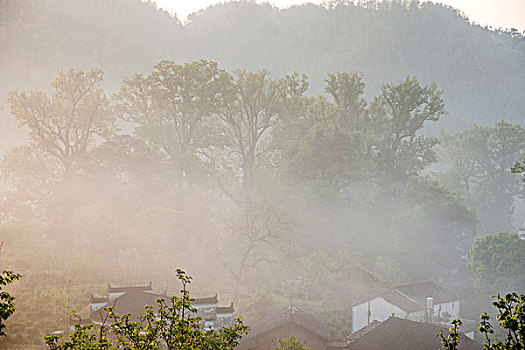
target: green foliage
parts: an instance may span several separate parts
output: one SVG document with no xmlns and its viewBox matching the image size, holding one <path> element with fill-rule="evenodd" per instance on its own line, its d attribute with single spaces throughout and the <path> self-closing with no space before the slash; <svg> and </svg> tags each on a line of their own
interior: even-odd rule
<svg viewBox="0 0 525 350">
<path fill-rule="evenodd" d="M 481 316 L 481 320 L 479 330 L 486 338 L 485 349 L 490 350 L 521 350 L 525 349 L 525 294 L 510 293 L 503 297 L 498 296 L 497 299 L 492 305 L 499 310 L 496 318 L 499 322 L 499 327 L 506 331 L 506 335 L 504 341 L 497 340 L 493 341 L 489 338 L 489 334 L 493 334 L 494 330 L 490 322 L 490 318 L 486 313 Z"/>
<path fill-rule="evenodd" d="M 525 286 L 525 240 L 520 239 L 516 234 L 512 235 L 505 233 L 501 233 L 478 238 L 474 242 L 470 255 L 471 259 L 469 266 L 473 271 L 476 283 L 480 286 L 487 288 L 492 292 L 496 290 L 522 290 Z"/>
<path fill-rule="evenodd" d="M 301 341 L 294 336 L 291 336 L 287 338 L 282 338 L 278 340 L 277 345 L 272 349 L 277 350 L 311 350 L 311 348 L 306 346 L 305 345 L 301 343 Z"/>
<path fill-rule="evenodd" d="M 365 170 L 360 165 L 366 146 L 358 133 L 354 134 L 340 129 L 333 125 L 327 125 L 319 124 L 310 129 L 305 137 L 297 142 L 297 148 L 295 156 L 289 160 L 289 165 L 293 172 L 292 176 L 296 179 L 302 182 L 308 182 L 314 186 L 326 186 L 328 190 L 339 191 L 347 187 L 351 182 L 356 180 Z"/>
<path fill-rule="evenodd" d="M 3 290 L 3 286 L 6 286 L 12 283 L 21 278 L 21 275 L 8 270 L 4 270 L 0 277 L 0 336 L 6 336 L 5 330 L 6 328 L 5 322 L 8 318 L 14 314 L 16 308 L 15 307 L 14 301 L 16 298 L 9 293 Z"/>
<path fill-rule="evenodd" d="M 476 209 L 480 223 L 480 232 L 485 233 L 496 232 L 514 229 L 512 225 L 515 199 L 525 195 L 525 185 L 519 179 L 519 175 L 515 175 L 510 172 L 516 159 L 521 159 L 525 154 L 525 129 L 518 124 L 511 124 L 501 120 L 492 127 L 483 127 L 475 125 L 466 130 L 452 135 L 442 134 L 442 144 L 441 151 L 442 161 L 451 167 L 438 177 L 442 184 L 453 190 L 458 190 L 465 197 L 468 204 Z M 515 168 L 517 174 L 520 168 Z"/>
<path fill-rule="evenodd" d="M 272 294 L 268 291 L 262 288 L 260 288 L 251 293 L 249 306 L 245 309 L 248 309 L 243 314 L 244 317 L 254 319 L 264 319 L 273 312 L 277 311 L 277 302 Z"/>
<path fill-rule="evenodd" d="M 346 129 L 358 131 L 365 131 L 369 122 L 369 118 L 366 101 L 363 97 L 365 85 L 363 80 L 364 76 L 362 72 L 338 72 L 335 74 L 329 74 L 326 80 L 325 92 L 331 95 L 336 106 L 336 112 L 338 116 L 338 123 Z"/>
<path fill-rule="evenodd" d="M 375 162 L 376 162 L 378 174 L 386 189 L 393 184 L 407 180 L 408 176 L 416 174 L 437 160 L 433 148 L 438 142 L 436 138 L 422 136 L 417 132 L 422 129 L 426 122 L 435 122 L 439 120 L 440 116 L 446 113 L 442 93 L 434 83 L 427 86 L 421 86 L 415 77 L 408 76 L 403 82 L 397 85 L 387 84 L 382 87 L 381 92 L 371 103 L 372 122 L 376 139 L 374 145 L 377 149 Z"/>
<path fill-rule="evenodd" d="M 411 176 L 405 186 L 400 196 L 394 200 L 395 211 L 392 220 L 392 228 L 394 240 L 396 245 L 421 252 L 427 257 L 435 261 L 441 261 L 440 265 L 452 267 L 460 261 L 465 265 L 464 259 L 468 254 L 476 233 L 475 228 L 477 222 L 475 213 L 467 206 L 464 200 L 460 195 L 445 188 L 435 181 L 423 176 Z M 454 249 L 450 249 L 450 242 L 455 242 Z"/>
<path fill-rule="evenodd" d="M 9 183 L 15 188 L 13 201 L 17 203 L 12 209 L 19 215 L 35 216 L 37 221 L 52 221 L 55 226 L 52 230 L 54 240 L 63 232 L 71 232 L 69 225 L 75 207 L 89 196 L 88 192 L 76 191 L 72 194 L 71 187 L 87 188 L 79 184 L 96 162 L 93 156 L 94 151 L 100 143 L 111 138 L 117 130 L 114 116 L 110 113 L 109 102 L 102 89 L 103 79 L 103 72 L 97 68 L 86 71 L 69 69 L 60 71 L 52 84 L 53 90 L 51 95 L 44 91 L 11 91 L 6 101 L 20 127 L 27 127 L 30 145 L 22 147 L 15 147 L 8 152 L 2 161 L 4 174 Z M 68 252 L 71 244 L 71 235 L 56 240 L 63 244 L 64 251 Z M 20 214 L 20 206 L 25 210 Z"/>
<path fill-rule="evenodd" d="M 497 300 L 493 302 L 493 306 L 499 311 L 495 319 L 500 323 L 498 325 L 505 333 L 504 339 L 490 339 L 495 332 L 494 326 L 490 323 L 490 316 L 486 313 L 480 316 L 480 322 L 478 330 L 485 336 L 484 350 L 521 350 L 525 349 L 525 294 L 510 293 L 503 297 L 497 296 Z M 439 333 L 445 350 L 457 350 L 460 346 L 460 339 L 459 328 L 463 324 L 458 319 L 451 321 L 454 327 L 449 329 L 450 333 L 446 338 L 441 330 Z"/>
<path fill-rule="evenodd" d="M 41 151 L 57 160 L 66 174 L 73 170 L 75 164 L 83 161 L 92 149 L 95 143 L 95 136 L 104 137 L 110 137 L 116 129 L 113 122 L 114 118 L 108 114 L 107 106 L 108 102 L 102 91 L 103 74 L 101 70 L 95 69 L 88 71 L 70 69 L 66 71 L 61 71 L 53 83 L 54 93 L 50 98 L 44 91 L 32 91 L 31 93 L 11 91 L 7 100 L 13 114 L 22 126 L 27 126 L 32 144 Z"/>
<path fill-rule="evenodd" d="M 79 350 L 83 349 L 90 350 L 108 350 L 112 349 L 112 342 L 107 338 L 103 332 L 98 333 L 94 325 L 86 325 L 75 324 L 74 329 L 69 335 L 69 339 L 60 343 L 61 335 L 53 335 L 45 337 L 45 342 L 49 349 L 54 350 Z"/>
<path fill-rule="evenodd" d="M 123 80 L 120 91 L 113 97 L 116 105 L 115 112 L 122 120 L 136 123 L 135 137 L 145 142 L 147 146 L 165 158 L 170 163 L 172 170 L 177 176 L 180 185 L 184 182 L 190 181 L 188 175 L 199 176 L 199 171 L 202 166 L 198 157 L 199 149 L 205 148 L 208 137 L 212 132 L 209 128 L 211 124 L 209 120 L 210 116 L 217 113 L 219 106 L 224 105 L 226 99 L 231 97 L 232 89 L 232 79 L 230 75 L 218 67 L 218 63 L 204 60 L 195 61 L 179 65 L 167 60 L 163 60 L 156 65 L 151 73 L 147 76 L 135 74 Z"/>
<path fill-rule="evenodd" d="M 400 285 L 408 281 L 408 277 L 406 273 L 400 268 L 399 264 L 396 260 L 391 258 L 387 256 L 378 256 L 375 261 L 374 266 L 372 273 L 377 279 L 387 287 L 392 287 L 396 285 Z"/>
<path fill-rule="evenodd" d="M 80 312 L 86 306 L 84 301 L 88 294 L 81 289 L 78 276 L 84 277 L 77 269 L 76 273 L 70 270 L 68 273 L 64 273 L 63 280 L 54 282 L 52 287 L 48 286 L 34 287 L 32 293 L 30 300 L 25 300 L 24 312 L 35 315 L 46 315 L 46 327 L 50 329 L 60 329 L 69 322 L 71 310 L 77 310 Z M 85 266 L 80 266 L 85 268 L 81 271 L 87 275 L 89 272 Z"/>
<path fill-rule="evenodd" d="M 437 160 L 435 149 L 438 139 L 422 135 L 423 127 L 438 120 L 445 112 L 442 94 L 435 84 L 423 85 L 414 77 L 408 76 L 403 82 L 384 85 L 380 94 L 369 103 L 364 97 L 364 75 L 357 72 L 339 72 L 327 76 L 325 90 L 329 97 L 299 97 L 272 130 L 272 145 L 277 172 L 285 191 L 314 213 L 321 213 L 315 219 L 307 218 L 311 222 L 320 221 L 317 231 L 329 227 L 346 227 L 341 233 L 331 230 L 337 242 L 346 241 L 356 252 L 372 248 L 385 250 L 400 249 L 423 250 L 436 261 L 441 261 L 444 254 L 456 265 L 468 253 L 475 233 L 476 216 L 459 195 L 422 176 L 421 172 Z M 449 249 L 449 242 L 460 239 L 459 249 Z"/>
<path fill-rule="evenodd" d="M 114 312 L 113 308 L 106 308 L 109 324 L 104 323 L 96 330 L 92 325 L 82 326 L 77 324 L 74 331 L 70 334 L 68 340 L 61 342 L 61 336 L 49 336 L 44 339 L 51 350 L 74 350 L 89 349 L 98 350 L 121 349 L 137 349 L 144 350 L 173 349 L 232 350 L 238 345 L 238 341 L 248 330 L 240 318 L 236 319 L 233 326 L 220 328 L 219 330 L 206 329 L 201 318 L 196 316 L 197 309 L 191 306 L 191 298 L 187 287 L 193 278 L 178 268 L 176 274 L 183 287 L 180 296 L 173 296 L 168 302 L 163 299 L 157 299 L 155 307 L 147 306 L 144 314 L 140 315 L 135 319 L 134 315 L 128 314 L 120 315 Z"/>
<path fill-rule="evenodd" d="M 462 324 L 461 320 L 457 319 L 453 319 L 452 322 L 453 327 L 449 329 L 450 334 L 446 337 L 443 335 L 443 331 L 440 330 L 438 335 L 441 337 L 441 340 L 445 350 L 457 350 L 459 347 L 459 342 L 460 338 L 459 329 L 462 325 Z"/>
<path fill-rule="evenodd" d="M 265 155 L 268 151 L 268 142 L 265 142 L 273 127 L 280 118 L 280 109 L 287 99 L 302 93 L 307 86 L 306 82 L 300 82 L 294 77 L 285 78 L 281 81 L 271 78 L 269 70 L 261 69 L 257 72 L 251 72 L 244 69 L 236 69 L 234 73 L 234 82 L 231 100 L 220 108 L 218 115 L 218 125 L 216 131 L 219 135 L 223 135 L 222 152 L 219 157 L 209 156 L 216 169 L 230 169 L 226 175 L 237 179 L 242 191 L 227 188 L 222 180 L 217 180 L 221 183 L 221 189 L 238 205 L 243 202 L 252 200 L 257 177 L 264 166 Z M 231 169 L 238 169 L 241 171 L 232 173 Z"/>
<path fill-rule="evenodd" d="M 280 275 L 279 291 L 272 296 L 273 304 L 281 308 L 293 305 L 323 321 L 333 339 L 343 339 L 351 333 L 350 324 L 351 313 L 348 300 L 358 300 L 366 295 L 370 290 L 370 274 L 358 268 L 356 261 L 352 261 L 346 256 L 332 256 L 321 250 L 306 251 L 297 246 L 291 245 L 286 251 L 286 257 Z"/>
<path fill-rule="evenodd" d="M 341 193 L 352 184 L 368 178 L 380 184 L 385 191 L 393 189 L 392 184 L 406 183 L 410 175 L 416 175 L 436 160 L 433 148 L 438 140 L 417 134 L 427 122 L 436 122 L 445 111 L 441 93 L 433 83 L 428 86 L 421 86 L 415 77 L 407 77 L 401 84 L 384 84 L 380 95 L 376 96 L 370 104 L 363 98 L 364 88 L 363 74 L 356 72 L 339 72 L 328 76 L 325 89 L 333 101 L 327 101 L 323 96 L 316 99 L 303 99 L 298 114 L 287 114 L 287 118 L 277 129 L 274 147 L 283 150 L 280 154 L 279 165 L 284 169 L 283 176 L 311 187 L 321 187 L 333 193 Z"/>
<path fill-rule="evenodd" d="M 523 179 L 522 179 L 525 183 L 525 158 L 524 161 L 521 163 L 520 164 L 517 160 L 511 169 L 512 173 L 522 174 L 523 175 Z"/>
</svg>

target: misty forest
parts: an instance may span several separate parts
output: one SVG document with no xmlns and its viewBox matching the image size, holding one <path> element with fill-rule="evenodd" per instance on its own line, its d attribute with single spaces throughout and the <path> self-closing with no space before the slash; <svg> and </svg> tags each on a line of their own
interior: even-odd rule
<svg viewBox="0 0 525 350">
<path fill-rule="evenodd" d="M 98 334 L 98 327 L 72 325 L 104 314 L 101 305 L 125 308 L 119 296 L 178 295 L 184 286 L 179 307 L 190 309 L 200 301 L 215 295 L 213 319 L 195 310 L 205 323 L 187 323 L 205 334 L 229 311 L 243 318 L 226 324 L 249 342 L 237 344 L 236 335 L 216 330 L 227 345 L 174 346 L 167 337 L 164 345 L 117 347 L 129 349 L 200 349 L 261 348 L 267 336 L 274 349 L 372 349 L 358 344 L 368 341 L 359 324 L 375 331 L 394 322 L 450 327 L 453 317 L 478 322 L 484 311 L 497 324 L 494 294 L 525 293 L 525 35 L 518 30 L 479 26 L 453 7 L 412 1 L 333 1 L 281 9 L 245 0 L 215 5 L 180 20 L 145 0 L 0 0 L 0 249 L 2 305 L 15 305 L 17 310 L 1 307 L 0 349 L 42 349 L 46 341 L 51 349 L 114 349 L 87 346 L 88 340 L 80 347 L 59 347 L 72 331 Z M 146 332 L 124 333 L 126 320 L 109 309 L 106 314 L 120 322 L 110 339 L 139 339 Z M 475 325 L 472 336 L 458 347 L 482 349 L 485 338 Z M 267 329 L 277 329 L 284 318 L 285 336 L 270 336 Z M 325 338 L 324 348 L 300 332 Z M 157 325 L 159 311 L 151 311 L 149 322 Z M 404 296 L 417 306 L 403 308 Z M 376 315 L 374 300 L 385 302 Z M 525 318 L 521 318 L 521 339 L 523 347 Z M 495 328 L 495 336 L 504 339 L 505 332 Z M 508 302 L 521 302 L 523 315 L 525 296 Z M 392 304 L 402 311 L 386 311 Z M 360 305 L 367 309 L 362 322 Z"/>
</svg>

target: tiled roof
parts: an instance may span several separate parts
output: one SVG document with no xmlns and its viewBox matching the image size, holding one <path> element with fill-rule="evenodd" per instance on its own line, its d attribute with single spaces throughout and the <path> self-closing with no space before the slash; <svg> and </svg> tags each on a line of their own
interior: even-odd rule
<svg viewBox="0 0 525 350">
<path fill-rule="evenodd" d="M 331 338 L 330 333 L 325 323 L 321 321 L 313 316 L 295 307 L 291 307 L 290 310 L 291 311 L 290 320 L 294 322 L 300 326 L 328 340 Z"/>
<path fill-rule="evenodd" d="M 274 328 L 279 327 L 287 322 L 292 322 L 319 336 L 328 340 L 332 337 L 326 324 L 320 320 L 294 306 L 290 306 L 275 313 L 258 322 L 249 325 L 251 331 L 246 338 L 254 338 Z"/>
<path fill-rule="evenodd" d="M 114 287 L 108 284 L 108 287 L 107 292 L 110 293 L 118 293 L 125 292 L 138 291 L 151 291 L 153 290 L 151 281 L 149 285 L 137 286 Z"/>
<path fill-rule="evenodd" d="M 229 305 L 231 306 L 223 307 L 217 307 L 216 311 L 218 315 L 219 314 L 229 314 L 234 312 L 233 303 L 233 302 Z"/>
<path fill-rule="evenodd" d="M 195 306 L 196 305 L 215 304 L 217 304 L 218 303 L 217 294 L 216 295 L 212 297 L 200 298 L 196 298 L 190 303 Z"/>
<path fill-rule="evenodd" d="M 403 310 L 409 312 L 417 311 L 422 309 L 423 304 L 418 301 L 414 299 L 409 297 L 405 294 L 400 293 L 397 289 L 393 289 L 379 295 L 382 297 L 388 302 L 397 306 Z"/>
<path fill-rule="evenodd" d="M 398 286 L 381 293 L 374 295 L 369 299 L 374 299 L 380 297 L 384 298 L 388 302 L 397 306 L 403 310 L 409 312 L 420 310 L 426 308 L 426 301 L 428 297 L 432 297 L 434 300 L 434 304 L 456 301 L 457 299 L 452 293 L 440 285 L 432 281 L 425 281 L 427 282 L 414 283 Z M 358 305 L 367 301 L 364 300 L 354 305 Z"/>
<path fill-rule="evenodd" d="M 392 317 L 382 323 L 372 323 L 367 330 L 363 329 L 350 337 L 346 348 L 350 350 L 433 350 L 442 349 L 442 345 L 439 337 L 436 337 L 441 329 L 446 335 L 448 330 L 433 325 Z M 460 337 L 460 343 L 459 348 L 463 350 L 481 350 L 483 345 L 474 341 L 463 335 Z"/>
<path fill-rule="evenodd" d="M 133 291 L 131 292 L 127 292 L 123 295 L 109 302 L 105 307 L 113 307 L 116 313 L 121 314 L 131 313 L 133 320 L 139 315 L 144 314 L 146 304 L 147 305 L 156 306 L 157 304 L 156 299 L 169 299 L 166 295 L 155 294 L 142 291 Z M 91 313 L 91 319 L 100 322 L 105 319 L 107 314 L 103 307 Z"/>
<path fill-rule="evenodd" d="M 420 303 L 425 304 L 427 297 L 431 297 L 434 299 L 434 303 L 441 303 L 453 301 L 457 300 L 453 294 L 446 289 L 440 285 L 433 281 L 425 281 L 427 282 L 416 283 L 399 286 L 394 288 L 399 292 L 411 298 L 416 300 Z"/>
<path fill-rule="evenodd" d="M 109 301 L 109 297 L 108 296 L 102 297 L 95 297 L 92 295 L 91 294 L 90 303 L 107 303 Z"/>
<path fill-rule="evenodd" d="M 114 287 L 108 286 L 108 292 L 117 293 L 121 292 L 124 293 L 115 299 L 110 301 L 108 296 L 104 297 L 96 297 L 91 296 L 91 303 L 107 303 L 104 306 L 92 312 L 90 316 L 92 320 L 102 322 L 106 316 L 105 307 L 113 307 L 116 313 L 121 314 L 130 313 L 133 318 L 144 313 L 146 304 L 155 308 L 157 304 L 156 300 L 160 298 L 167 301 L 170 298 L 165 294 L 157 294 L 151 293 L 151 286 L 121 287 Z M 192 307 L 201 305 L 214 304 L 218 303 L 217 295 L 212 297 L 200 298 L 194 299 L 191 303 Z M 217 308 L 217 313 L 233 313 L 233 303 L 228 307 Z M 209 316 L 202 316 L 205 318 Z"/>
</svg>

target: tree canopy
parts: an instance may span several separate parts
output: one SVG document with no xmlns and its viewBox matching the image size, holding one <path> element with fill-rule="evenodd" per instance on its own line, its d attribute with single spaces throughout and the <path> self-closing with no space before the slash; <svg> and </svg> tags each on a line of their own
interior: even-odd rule
<svg viewBox="0 0 525 350">
<path fill-rule="evenodd" d="M 516 199 L 524 196 L 525 185 L 519 181 L 519 175 L 511 173 L 516 160 L 525 156 L 525 129 L 518 124 L 511 124 L 505 121 L 501 121 L 490 127 L 485 127 L 474 125 L 463 131 L 452 135 L 442 134 L 441 153 L 443 163 L 450 165 L 450 168 L 437 177 L 443 184 L 449 188 L 460 191 L 465 197 L 468 204 L 477 210 L 480 223 L 480 232 L 484 234 L 513 229 L 514 204 Z"/>
<path fill-rule="evenodd" d="M 483 345 L 483 350 L 520 350 L 525 349 L 525 294 L 509 293 L 502 297 L 500 295 L 494 296 L 495 300 L 492 304 L 498 311 L 496 318 L 499 324 L 493 325 L 490 320 L 491 318 L 486 312 L 480 316 L 479 331 L 485 337 L 485 341 Z M 461 349 L 461 336 L 458 331 L 462 325 L 461 321 L 457 319 L 452 321 L 453 326 L 450 330 L 450 334 L 445 338 L 441 330 L 438 336 L 442 337 L 442 341 L 445 350 L 454 350 Z M 505 333 L 500 339 L 494 337 L 496 331 L 501 330 Z"/>
<path fill-rule="evenodd" d="M 493 292 L 500 290 L 520 290 L 525 287 L 525 240 L 521 239 L 515 234 L 500 233 L 493 235 L 488 235 L 476 239 L 472 245 L 470 267 L 474 273 L 476 281 L 479 285 L 489 288 Z"/>
<path fill-rule="evenodd" d="M 5 332 L 6 328 L 5 322 L 9 317 L 13 315 L 16 309 L 15 306 L 14 301 L 16 298 L 9 293 L 3 290 L 3 287 L 12 283 L 21 278 L 21 275 L 8 270 L 4 270 L 0 276 L 0 336 L 6 336 Z"/>
</svg>

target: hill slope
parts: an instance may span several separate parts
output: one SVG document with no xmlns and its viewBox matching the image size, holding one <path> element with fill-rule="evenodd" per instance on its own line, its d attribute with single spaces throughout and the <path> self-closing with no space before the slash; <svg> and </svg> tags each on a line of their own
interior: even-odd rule
<svg viewBox="0 0 525 350">
<path fill-rule="evenodd" d="M 333 5 L 329 8 L 309 5 L 280 10 L 267 5 L 239 2 L 211 7 L 194 16 L 187 26 L 149 3 L 138 0 L 0 0 L 0 76 L 0 94 L 2 101 L 10 89 L 46 89 L 60 68 L 100 66 L 105 72 L 108 90 L 115 90 L 121 78 L 135 72 L 147 72 L 160 59 L 171 59 L 180 62 L 201 58 L 216 60 L 225 68 L 245 67 L 249 69 L 267 68 L 276 75 L 294 71 L 304 72 L 311 77 L 311 93 L 322 93 L 324 79 L 329 72 L 357 70 L 365 73 L 368 95 L 374 95 L 383 83 L 402 80 L 407 74 L 415 75 L 424 83 L 435 81 L 443 90 L 450 116 L 444 117 L 439 126 L 451 130 L 461 129 L 473 123 L 487 124 L 503 119 L 513 122 L 523 122 L 525 118 L 525 38 L 505 32 L 490 31 L 470 24 L 454 10 L 438 5 L 407 6 L 400 4 L 371 6 Z M 6 105 L 0 107 L 0 148 L 19 140 L 20 134 L 13 133 Z"/>
</svg>

